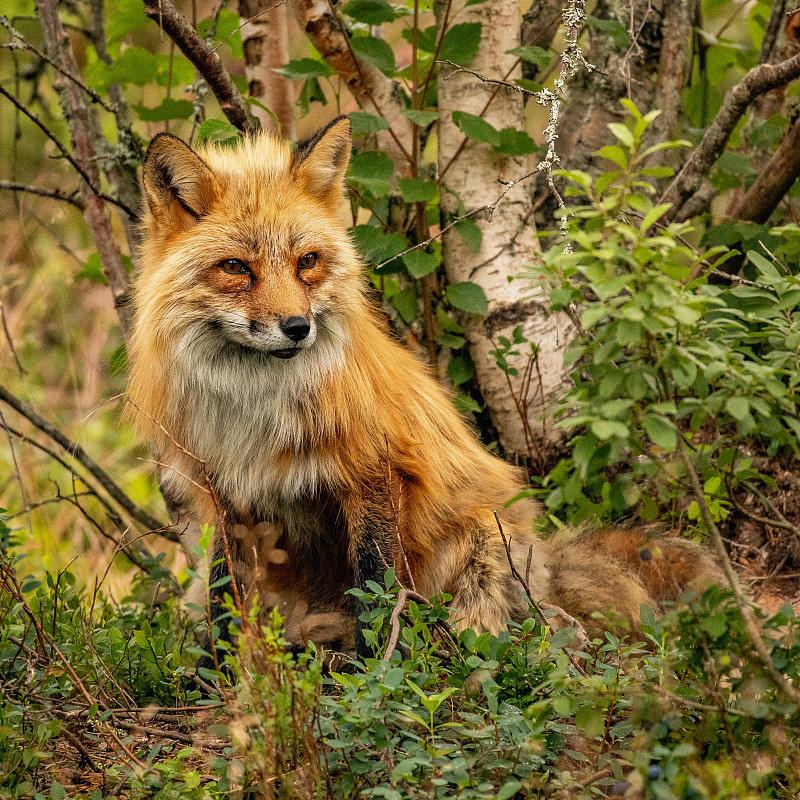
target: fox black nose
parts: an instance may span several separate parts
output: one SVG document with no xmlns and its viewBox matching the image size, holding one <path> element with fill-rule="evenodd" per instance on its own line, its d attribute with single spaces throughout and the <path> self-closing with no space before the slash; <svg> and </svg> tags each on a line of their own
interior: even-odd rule
<svg viewBox="0 0 800 800">
<path fill-rule="evenodd" d="M 309 322 L 305 317 L 297 316 L 283 318 L 280 322 L 280 327 L 285 336 L 286 336 L 294 342 L 299 342 L 306 338 L 311 330 L 311 326 Z"/>
</svg>

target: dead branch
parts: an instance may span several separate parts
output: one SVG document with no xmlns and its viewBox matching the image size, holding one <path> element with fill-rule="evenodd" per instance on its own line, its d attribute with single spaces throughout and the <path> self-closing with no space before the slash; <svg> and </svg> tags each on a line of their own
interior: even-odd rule
<svg viewBox="0 0 800 800">
<path fill-rule="evenodd" d="M 662 196 L 659 202 L 673 204 L 666 217 L 673 219 L 684 204 L 699 188 L 704 178 L 723 150 L 733 130 L 753 100 L 767 92 L 782 86 L 800 75 L 800 53 L 776 65 L 761 64 L 751 69 L 740 82 L 726 93 L 722 106 L 702 140 Z"/>
<path fill-rule="evenodd" d="M 733 215 L 735 219 L 764 224 L 767 221 L 786 193 L 800 175 L 800 115 L 799 114 L 786 133 L 777 149 L 748 190 Z"/>
<path fill-rule="evenodd" d="M 771 59 L 778 36 L 785 18 L 786 0 L 773 0 L 771 13 L 762 42 L 758 59 L 758 64 L 769 63 Z"/>
<path fill-rule="evenodd" d="M 800 693 L 786 677 L 778 671 L 764 642 L 752 609 L 744 595 L 730 561 L 719 529 L 714 521 L 706 501 L 702 485 L 690 457 L 687 444 L 681 437 L 679 443 L 679 452 L 691 484 L 694 496 L 700 509 L 703 520 L 712 540 L 720 563 L 733 594 L 736 604 L 745 623 L 745 628 L 752 645 L 762 665 L 774 682 L 793 703 L 800 704 Z"/>
<path fill-rule="evenodd" d="M 101 191 L 97 184 L 93 182 L 87 173 L 62 144 L 55 135 L 38 117 L 21 103 L 0 84 L 0 93 L 44 132 L 48 139 L 54 142 L 61 154 L 79 174 L 84 180 L 86 184 L 95 196 L 100 199 L 118 206 L 129 215 L 136 217 L 135 212 L 126 206 L 117 199 Z"/>
<path fill-rule="evenodd" d="M 100 484 L 107 493 L 136 521 L 150 531 L 164 531 L 169 527 L 138 506 L 94 460 L 88 455 L 80 445 L 72 441 L 61 431 L 34 411 L 32 407 L 12 394 L 0 384 L 0 400 L 9 405 L 59 445 L 72 457 L 82 465 Z"/>
<path fill-rule="evenodd" d="M 144 12 L 151 19 L 170 37 L 207 82 L 219 103 L 221 109 L 232 124 L 244 133 L 254 133 L 260 130 L 260 125 L 223 66 L 220 56 L 206 44 L 189 22 L 176 8 L 170 0 L 144 0 Z"/>
<path fill-rule="evenodd" d="M 66 193 L 59 189 L 52 189 L 5 180 L 0 180 L 0 190 L 6 190 L 14 192 L 24 192 L 44 197 L 60 200 L 68 203 L 81 210 L 85 209 L 85 205 L 75 191 Z"/>
<path fill-rule="evenodd" d="M 382 660 L 386 662 L 390 661 L 391 657 L 395 650 L 398 643 L 400 628 L 400 616 L 405 606 L 409 592 L 406 588 L 401 588 L 398 593 L 396 605 L 392 612 L 390 620 L 391 624 L 391 635 L 384 654 Z"/>
</svg>

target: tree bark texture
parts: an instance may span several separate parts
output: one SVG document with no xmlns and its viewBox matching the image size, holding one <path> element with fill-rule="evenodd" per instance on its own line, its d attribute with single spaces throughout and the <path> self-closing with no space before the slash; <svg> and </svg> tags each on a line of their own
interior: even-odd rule
<svg viewBox="0 0 800 800">
<path fill-rule="evenodd" d="M 272 70 L 285 65 L 289 59 L 289 22 L 286 2 L 277 5 L 276 0 L 239 0 L 238 10 L 242 23 L 241 34 L 244 53 L 245 69 L 250 96 L 260 101 L 277 117 L 278 123 L 264 110 L 254 107 L 253 111 L 263 128 L 292 141 L 296 138 L 294 114 L 294 94 L 292 82 Z"/>
<path fill-rule="evenodd" d="M 567 379 L 562 356 L 571 336 L 571 326 L 564 316 L 548 313 L 549 300 L 525 279 L 508 281 L 535 260 L 538 250 L 530 193 L 524 184 L 513 188 L 490 216 L 485 211 L 472 217 L 482 231 L 482 244 L 478 254 L 471 251 L 455 228 L 443 236 L 443 259 L 449 283 L 472 281 L 483 287 L 489 301 L 488 318 L 469 316 L 463 320 L 481 390 L 507 457 L 531 455 L 531 434 L 541 442 L 543 405 L 564 389 Z M 438 156 L 443 210 L 456 214 L 458 197 L 467 211 L 495 201 L 504 187 L 498 182 L 519 179 L 531 170 L 526 159 L 497 154 L 489 145 L 469 142 L 456 157 L 465 139 L 451 118 L 455 109 L 481 116 L 498 129 L 523 126 L 523 101 L 520 93 L 498 90 L 487 109 L 486 105 L 496 88 L 440 63 L 438 82 L 440 115 Z M 520 15 L 517 0 L 492 0 L 464 8 L 463 2 L 453 3 L 449 19 L 483 23 L 479 52 L 468 67 L 484 76 L 514 79 L 521 76 L 519 64 L 511 71 L 516 59 L 505 52 L 519 45 Z M 501 335 L 511 339 L 513 329 L 520 324 L 527 339 L 540 347 L 537 371 L 526 395 L 522 379 L 530 352 L 519 346 L 520 355 L 508 360 L 520 375 L 507 378 L 490 353 Z M 433 7 L 440 21 L 445 13 L 447 0 L 441 0 Z M 526 415 L 520 413 L 520 401 L 532 403 Z"/>
<path fill-rule="evenodd" d="M 633 0 L 632 8 L 624 3 L 624 13 L 616 3 L 600 0 L 592 15 L 598 18 L 617 21 L 631 34 L 632 44 L 626 49 L 616 45 L 606 32 L 590 29 L 584 56 L 598 69 L 589 73 L 582 69 L 571 83 L 562 119 L 558 151 L 565 168 L 583 170 L 595 176 L 607 168 L 607 163 L 591 155 L 612 141 L 607 125 L 624 119 L 626 112 L 620 104 L 621 98 L 629 98 L 643 113 L 656 108 L 663 111 L 647 130 L 645 146 L 668 139 L 675 127 L 680 107 L 680 95 L 689 77 L 691 31 L 698 0 Z M 652 155 L 649 163 L 654 166 L 659 158 L 669 158 L 670 150 Z"/>
</svg>

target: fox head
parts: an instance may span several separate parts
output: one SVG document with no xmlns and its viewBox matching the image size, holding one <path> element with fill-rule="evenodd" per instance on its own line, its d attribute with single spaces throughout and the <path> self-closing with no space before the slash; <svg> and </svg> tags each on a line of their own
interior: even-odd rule
<svg viewBox="0 0 800 800">
<path fill-rule="evenodd" d="M 331 340 L 346 338 L 343 329 L 362 297 L 362 271 L 342 218 L 344 199 L 344 176 L 351 151 L 351 130 L 348 118 L 340 117 L 292 150 L 289 144 L 266 135 L 245 139 L 234 148 L 206 147 L 196 152 L 176 137 L 163 133 L 152 140 L 142 169 L 145 207 L 141 268 L 136 287 L 137 323 L 135 337 L 161 341 L 164 347 L 201 342 L 206 349 L 265 360 L 308 358 L 314 350 L 330 349 Z"/>
</svg>

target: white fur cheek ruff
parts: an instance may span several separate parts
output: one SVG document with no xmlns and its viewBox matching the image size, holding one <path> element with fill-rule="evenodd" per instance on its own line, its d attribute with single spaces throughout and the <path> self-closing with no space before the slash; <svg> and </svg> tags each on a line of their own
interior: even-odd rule
<svg viewBox="0 0 800 800">
<path fill-rule="evenodd" d="M 231 343 L 222 331 L 209 328 L 199 331 L 195 325 L 183 332 L 169 358 L 170 401 L 188 450 L 205 461 L 223 497 L 244 509 L 269 509 L 277 499 L 292 500 L 313 491 L 322 484 L 330 486 L 335 480 L 334 465 L 325 463 L 307 448 L 326 434 L 312 426 L 313 415 L 302 412 L 312 407 L 325 379 L 343 369 L 350 335 L 345 321 L 333 314 L 326 314 L 319 323 L 317 341 L 292 359 L 283 360 Z M 274 454 L 288 450 L 298 454 L 279 474 L 274 465 Z"/>
</svg>

